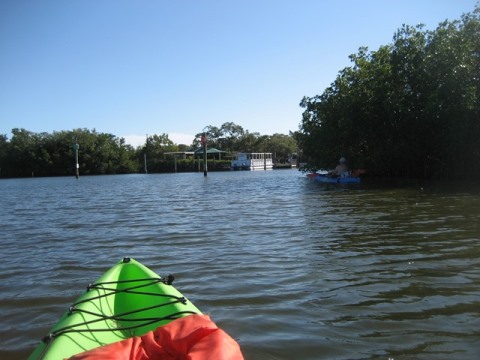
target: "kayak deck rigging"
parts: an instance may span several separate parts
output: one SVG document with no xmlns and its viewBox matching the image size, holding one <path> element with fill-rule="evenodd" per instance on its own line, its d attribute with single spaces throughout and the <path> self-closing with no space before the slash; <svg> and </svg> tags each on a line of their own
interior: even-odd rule
<svg viewBox="0 0 480 360">
<path fill-rule="evenodd" d="M 159 322 L 169 321 L 177 319 L 182 316 L 199 313 L 192 311 L 177 311 L 161 317 L 141 317 L 129 318 L 128 316 L 134 314 L 139 314 L 146 311 L 163 307 L 179 303 L 186 305 L 187 301 L 186 297 L 138 290 L 154 284 L 161 283 L 168 285 L 173 283 L 173 275 L 170 275 L 166 278 L 151 278 L 101 282 L 88 285 L 87 292 L 93 291 L 106 292 L 93 297 L 75 302 L 70 306 L 67 314 L 69 316 L 75 313 L 81 313 L 90 315 L 96 318 L 88 321 L 84 321 L 57 329 L 44 337 L 42 340 L 46 344 L 56 337 L 69 333 L 117 331 L 123 332 L 132 330 Z M 126 293 L 135 295 L 161 297 L 172 301 L 159 303 L 146 307 L 139 308 L 114 315 L 106 315 L 101 312 L 96 312 L 80 308 L 77 306 L 85 303 L 94 302 L 102 298 L 116 295 L 120 293 Z M 137 322 L 138 324 L 128 326 L 124 326 L 97 328 L 83 327 L 108 320 L 116 323 L 127 322 Z M 114 287 L 105 287 L 105 285 L 117 285 L 119 284 L 132 284 L 132 286 L 120 290 Z"/>
<path fill-rule="evenodd" d="M 28 359 L 42 359 L 46 360 L 64 358 L 90 350 L 130 338 L 138 337 L 181 318 L 196 314 L 203 315 L 199 309 L 172 285 L 174 278 L 171 274 L 164 278 L 140 263 L 131 258 L 125 258 L 106 272 L 92 284 L 88 285 L 87 289 L 64 313 L 43 339 Z"/>
</svg>

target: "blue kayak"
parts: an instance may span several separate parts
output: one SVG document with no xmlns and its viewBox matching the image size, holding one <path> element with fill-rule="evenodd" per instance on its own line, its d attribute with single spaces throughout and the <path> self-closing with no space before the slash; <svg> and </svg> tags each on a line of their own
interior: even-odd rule
<svg viewBox="0 0 480 360">
<path fill-rule="evenodd" d="M 308 177 L 317 182 L 324 183 L 339 183 L 344 184 L 355 183 L 359 183 L 361 182 L 360 177 L 349 176 L 343 177 L 330 177 L 325 174 L 321 174 L 316 173 L 312 174 L 309 174 Z"/>
</svg>

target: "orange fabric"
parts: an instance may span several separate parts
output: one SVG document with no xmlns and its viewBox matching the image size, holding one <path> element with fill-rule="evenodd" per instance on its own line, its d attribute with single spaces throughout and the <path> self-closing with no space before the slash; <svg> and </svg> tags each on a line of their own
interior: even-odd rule
<svg viewBox="0 0 480 360">
<path fill-rule="evenodd" d="M 140 337 L 129 338 L 119 342 L 107 345 L 78 354 L 70 358 L 70 360 L 96 360 L 100 359 L 111 360 L 203 360 L 211 359 L 220 360 L 244 360 L 239 345 L 226 333 L 217 327 L 208 315 L 190 315 L 173 321 L 150 332 Z"/>
</svg>

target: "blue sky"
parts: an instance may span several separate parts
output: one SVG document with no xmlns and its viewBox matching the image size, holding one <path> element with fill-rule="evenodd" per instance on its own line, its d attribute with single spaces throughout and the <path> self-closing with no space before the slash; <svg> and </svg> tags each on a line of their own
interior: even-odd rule
<svg viewBox="0 0 480 360">
<path fill-rule="evenodd" d="M 392 41 L 393 34 L 403 24 L 414 25 L 421 23 L 434 30 L 440 21 L 459 19 L 463 13 L 472 12 L 478 0 L 336 0 L 214 0 L 139 0 L 135 1 L 113 0 L 1 0 L 0 8 L 0 133 L 9 136 L 12 128 L 23 128 L 36 132 L 49 132 L 82 128 L 93 129 L 123 137 L 135 146 L 144 142 L 145 135 L 167 133 L 175 143 L 191 144 L 194 135 L 208 125 L 219 126 L 226 122 L 234 122 L 246 130 L 264 135 L 298 130 L 302 111 L 298 105 L 302 97 L 320 94 L 334 81 L 339 70 L 350 65 L 348 56 L 364 45 L 373 50 Z"/>
</svg>

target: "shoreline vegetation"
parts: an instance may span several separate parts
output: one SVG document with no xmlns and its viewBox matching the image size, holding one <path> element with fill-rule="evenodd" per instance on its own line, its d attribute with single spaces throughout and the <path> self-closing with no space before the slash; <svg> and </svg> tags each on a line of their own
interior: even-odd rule
<svg viewBox="0 0 480 360">
<path fill-rule="evenodd" d="M 207 147 L 221 150 L 226 153 L 208 161 L 208 170 L 223 169 L 236 152 L 272 152 L 276 164 L 285 164 L 293 154 L 297 154 L 298 162 L 308 164 L 301 170 L 310 171 L 334 168 L 340 156 L 348 158 L 350 168 L 367 169 L 367 176 L 385 178 L 454 179 L 480 177 L 480 41 L 480 4 L 472 12 L 463 14 L 459 20 L 445 20 L 434 30 L 425 30 L 423 25 L 412 26 L 404 25 L 394 33 L 392 42 L 373 51 L 361 46 L 356 54 L 349 55 L 353 65 L 340 70 L 335 80 L 322 94 L 303 98 L 299 105 L 304 109 L 298 130 L 289 134 L 262 135 L 245 130 L 239 125 L 227 121 L 221 127 L 207 126 L 189 146 L 173 144 L 167 134 L 148 136 L 144 145 L 135 149 L 114 135 L 83 129 L 45 133 L 34 133 L 24 129 L 12 129 L 12 139 L 0 134 L 0 178 L 40 176 L 72 176 L 76 170 L 74 144 L 78 144 L 79 172 L 84 175 L 142 173 L 171 172 L 198 171 L 198 165 L 191 159 L 168 157 L 167 153 L 191 151 L 200 148 L 202 135 L 207 135 Z"/>
<path fill-rule="evenodd" d="M 13 129 L 11 140 L 5 135 L 0 135 L 0 178 L 9 178 L 59 176 L 76 176 L 77 158 L 79 175 L 96 175 L 150 173 L 194 172 L 203 171 L 203 154 L 195 156 L 190 153 L 201 147 L 201 140 L 203 132 L 198 134 L 191 145 L 175 144 L 169 139 L 167 134 L 147 136 L 145 145 L 135 148 L 125 143 L 124 139 L 108 133 L 99 133 L 95 130 L 79 129 L 49 133 L 36 133 L 23 129 Z M 209 171 L 224 171 L 230 169 L 230 161 L 236 152 L 273 152 L 277 168 L 285 165 L 297 148 L 293 135 L 276 134 L 264 136 L 246 131 L 241 126 L 231 123 L 225 123 L 219 128 L 210 125 L 204 129 L 207 136 L 207 147 L 220 149 L 224 152 L 207 156 Z"/>
<path fill-rule="evenodd" d="M 303 98 L 299 104 L 304 110 L 299 131 L 294 134 L 303 155 L 302 161 L 307 161 L 311 170 L 333 168 L 341 155 L 347 157 L 351 168 L 367 168 L 369 176 L 385 177 L 437 179 L 474 178 L 480 175 L 480 4 L 471 13 L 463 14 L 459 20 L 441 22 L 434 31 L 425 31 L 423 25 L 412 26 L 404 25 L 396 31 L 390 44 L 381 46 L 374 52 L 365 47 L 360 47 L 358 53 L 350 56 L 352 66 L 342 69 L 335 80 L 322 94 Z"/>
</svg>

